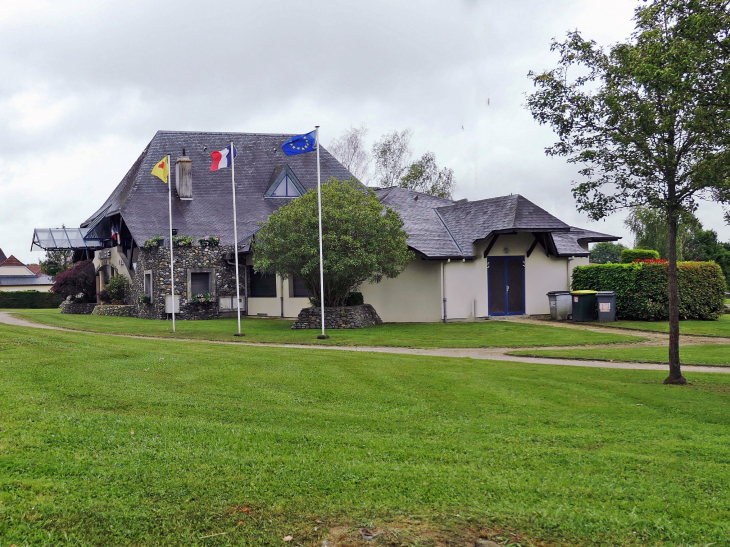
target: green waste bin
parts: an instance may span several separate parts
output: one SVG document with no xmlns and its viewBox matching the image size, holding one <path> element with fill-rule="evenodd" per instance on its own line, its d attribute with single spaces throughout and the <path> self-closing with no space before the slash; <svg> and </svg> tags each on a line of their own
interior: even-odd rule
<svg viewBox="0 0 730 547">
<path fill-rule="evenodd" d="M 571 291 L 572 303 L 572 320 L 575 322 L 583 322 L 594 321 L 596 314 L 596 297 L 597 291 L 585 290 L 580 290 L 578 291 Z"/>
<path fill-rule="evenodd" d="M 598 305 L 598 316 L 599 322 L 612 322 L 616 321 L 616 293 L 613 291 L 599 291 L 596 296 Z"/>
</svg>

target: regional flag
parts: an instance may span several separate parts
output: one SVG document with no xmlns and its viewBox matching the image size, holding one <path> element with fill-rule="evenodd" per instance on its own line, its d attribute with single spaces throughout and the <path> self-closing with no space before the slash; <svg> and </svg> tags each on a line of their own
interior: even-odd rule
<svg viewBox="0 0 730 547">
<path fill-rule="evenodd" d="M 157 177 L 165 183 L 168 184 L 169 172 L 168 155 L 160 161 L 156 163 L 151 173 L 151 174 Z"/>
<path fill-rule="evenodd" d="M 229 146 L 224 149 L 219 151 L 215 151 L 211 153 L 211 157 L 213 158 L 213 162 L 210 168 L 211 171 L 216 171 L 220 169 L 230 167 L 232 163 L 232 158 L 236 158 L 237 151 L 234 145 L 233 150 L 231 155 L 231 146 Z"/>
<path fill-rule="evenodd" d="M 294 136 L 288 140 L 282 145 L 282 149 L 287 156 L 295 155 L 313 151 L 316 150 L 316 130 L 315 130 L 307 134 Z"/>
</svg>

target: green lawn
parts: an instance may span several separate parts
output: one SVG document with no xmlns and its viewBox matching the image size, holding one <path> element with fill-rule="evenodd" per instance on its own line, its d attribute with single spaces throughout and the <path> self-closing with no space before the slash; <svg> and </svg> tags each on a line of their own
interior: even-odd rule
<svg viewBox="0 0 730 547">
<path fill-rule="evenodd" d="M 401 355 L 194 344 L 0 326 L 0 546 L 283 545 L 281 538 L 291 533 L 294 545 L 318 546 L 332 525 L 379 527 L 393 522 L 426 523 L 438 529 L 466 530 L 498 524 L 550 545 L 727 545 L 730 541 L 730 376 L 691 374 L 692 385 L 680 388 L 661 385 L 664 373 L 563 367 Z M 391 544 L 434 545 L 433 541 L 416 539 Z"/>
<path fill-rule="evenodd" d="M 508 353 L 515 355 L 546 357 L 564 357 L 568 358 L 640 362 L 654 362 L 663 363 L 668 362 L 668 347 L 634 347 L 632 348 L 601 348 L 513 351 Z M 686 364 L 719 365 L 730 366 L 730 345 L 689 345 L 680 347 L 680 360 Z"/>
<path fill-rule="evenodd" d="M 170 321 L 151 320 L 84 315 L 61 314 L 56 310 L 29 310 L 14 313 L 19 317 L 45 324 L 95 332 L 161 337 L 287 344 L 413 347 L 417 348 L 452 347 L 515 347 L 577 345 L 634 342 L 644 339 L 628 335 L 587 331 L 557 327 L 525 324 L 503 321 L 491 321 L 471 323 L 455 323 L 391 324 L 355 330 L 328 330 L 331 339 L 322 341 L 316 338 L 319 331 L 291 329 L 292 321 L 276 319 L 242 318 L 242 331 L 247 336 L 239 338 L 232 335 L 237 332 L 236 318 L 205 321 L 177 321 L 176 326 L 177 333 L 173 333 Z"/>
<path fill-rule="evenodd" d="M 680 321 L 680 334 L 722 337 L 730 337 L 730 314 L 724 314 L 716 321 L 708 321 L 688 320 Z M 668 321 L 634 321 L 622 320 L 611 323 L 585 323 L 595 326 L 618 327 L 628 329 L 635 329 L 669 333 Z"/>
</svg>

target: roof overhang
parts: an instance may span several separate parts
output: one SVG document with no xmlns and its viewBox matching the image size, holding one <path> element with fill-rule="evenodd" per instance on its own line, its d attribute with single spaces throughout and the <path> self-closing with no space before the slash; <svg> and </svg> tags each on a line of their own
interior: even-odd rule
<svg viewBox="0 0 730 547">
<path fill-rule="evenodd" d="M 34 232 L 31 250 L 36 247 L 42 250 L 86 250 L 103 248 L 102 240 L 98 238 L 86 238 L 89 230 L 85 228 L 36 228 Z"/>
</svg>

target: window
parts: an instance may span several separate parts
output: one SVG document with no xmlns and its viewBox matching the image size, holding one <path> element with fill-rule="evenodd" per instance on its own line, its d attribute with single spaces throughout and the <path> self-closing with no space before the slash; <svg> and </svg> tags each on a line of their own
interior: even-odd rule
<svg viewBox="0 0 730 547">
<path fill-rule="evenodd" d="M 300 191 L 297 188 L 294 183 L 287 174 L 281 181 L 273 192 L 272 191 L 271 197 L 300 197 L 301 195 Z"/>
<path fill-rule="evenodd" d="M 276 297 L 276 275 L 265 275 L 254 272 L 253 266 L 248 266 L 249 280 L 249 296 L 254 298 L 261 297 Z"/>
<path fill-rule="evenodd" d="M 193 294 L 206 293 L 211 293 L 210 284 L 210 272 L 198 272 L 196 273 L 191 273 L 191 291 Z"/>
<path fill-rule="evenodd" d="M 309 295 L 307 290 L 301 278 L 297 276 L 289 277 L 290 295 L 292 297 L 308 297 Z"/>
<path fill-rule="evenodd" d="M 152 273 L 150 272 L 145 272 L 144 275 L 144 294 L 149 297 L 151 298 L 152 296 Z"/>
</svg>

